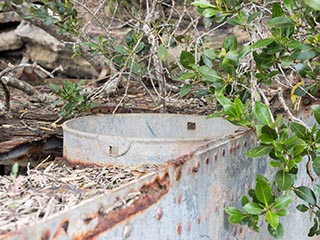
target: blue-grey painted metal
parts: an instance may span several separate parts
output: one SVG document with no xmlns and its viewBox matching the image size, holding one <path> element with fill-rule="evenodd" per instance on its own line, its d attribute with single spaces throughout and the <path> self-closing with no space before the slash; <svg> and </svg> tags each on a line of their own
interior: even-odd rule
<svg viewBox="0 0 320 240">
<path fill-rule="evenodd" d="M 72 209 L 56 214 L 46 221 L 6 236 L 6 239 L 95 239 L 103 240 L 142 239 L 193 239 L 206 239 L 229 240 L 238 239 L 259 239 L 263 240 L 272 239 L 263 224 L 260 233 L 256 233 L 244 226 L 232 225 L 228 223 L 228 217 L 224 210 L 225 206 L 232 205 L 239 206 L 241 196 L 254 186 L 255 176 L 258 173 L 269 176 L 268 158 L 250 159 L 245 157 L 245 153 L 256 141 L 254 132 L 237 128 L 237 132 L 222 134 L 181 156 L 176 157 L 163 163 L 160 169 L 124 186 L 82 203 Z M 308 227 L 312 225 L 307 215 L 296 211 L 291 211 L 290 216 L 281 219 L 286 231 L 284 239 L 306 239 Z M 136 192 L 142 194 L 137 199 L 121 207 L 115 207 L 119 201 Z M 299 182 L 307 185 L 311 183 L 302 170 L 299 175 Z M 227 123 L 220 120 L 216 128 L 225 129 Z"/>
</svg>

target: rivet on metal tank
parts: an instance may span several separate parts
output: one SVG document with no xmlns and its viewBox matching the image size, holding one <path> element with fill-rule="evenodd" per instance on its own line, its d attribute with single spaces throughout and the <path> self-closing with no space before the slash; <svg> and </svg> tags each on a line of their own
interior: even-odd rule
<svg viewBox="0 0 320 240">
<path fill-rule="evenodd" d="M 205 162 L 208 166 L 210 160 L 208 156 L 205 158 Z"/>
<path fill-rule="evenodd" d="M 200 224 L 201 222 L 201 216 L 198 216 L 197 219 L 197 224 Z"/>
<path fill-rule="evenodd" d="M 180 235 L 182 230 L 182 226 L 181 223 L 179 223 L 176 228 L 177 233 Z"/>
<path fill-rule="evenodd" d="M 131 230 L 131 226 L 130 225 L 126 225 L 124 228 L 124 237 L 127 238 L 130 236 Z"/>
<path fill-rule="evenodd" d="M 158 221 L 160 221 L 163 215 L 163 211 L 162 208 L 160 208 L 157 210 L 156 217 Z"/>
</svg>

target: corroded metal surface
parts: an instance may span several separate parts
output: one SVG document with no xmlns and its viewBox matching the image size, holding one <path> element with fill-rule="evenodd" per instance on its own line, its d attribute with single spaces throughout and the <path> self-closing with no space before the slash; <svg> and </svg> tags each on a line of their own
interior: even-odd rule
<svg viewBox="0 0 320 240">
<path fill-rule="evenodd" d="M 228 217 L 223 209 L 230 204 L 239 206 L 241 196 L 254 186 L 256 172 L 268 176 L 268 162 L 267 158 L 255 159 L 249 159 L 245 157 L 245 153 L 256 141 L 253 131 L 243 131 L 235 134 L 227 135 L 208 142 L 199 147 L 195 150 L 166 162 L 158 171 L 149 174 L 127 185 L 85 202 L 72 209 L 60 213 L 43 222 L 2 237 L 2 239 L 98 239 L 103 240 L 134 239 L 224 239 L 260 239 L 264 240 L 271 239 L 263 225 L 259 234 L 254 232 L 243 226 L 235 226 L 228 223 Z M 311 223 L 305 214 L 297 212 L 288 217 L 281 219 L 286 231 L 284 239 L 305 239 L 307 228 Z M 134 192 L 142 193 L 138 197 L 129 202 L 124 201 Z M 303 168 L 298 181 L 308 185 L 309 181 L 303 174 Z M 125 202 L 120 206 L 116 204 L 119 200 Z"/>
</svg>

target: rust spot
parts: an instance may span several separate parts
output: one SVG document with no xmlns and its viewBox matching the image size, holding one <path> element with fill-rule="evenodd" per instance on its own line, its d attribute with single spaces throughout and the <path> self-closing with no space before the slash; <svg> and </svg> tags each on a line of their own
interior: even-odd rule
<svg viewBox="0 0 320 240">
<path fill-rule="evenodd" d="M 85 240 L 94 239 L 100 234 L 110 229 L 116 225 L 139 213 L 143 212 L 145 210 L 150 206 L 157 202 L 169 191 L 170 181 L 168 173 L 167 173 L 162 176 L 157 176 L 154 180 L 149 183 L 144 185 L 140 190 L 141 194 L 139 196 L 132 204 L 125 206 L 121 208 L 116 208 L 109 212 L 99 212 L 98 217 L 98 222 L 94 229 L 83 233 L 73 237 L 74 240 Z"/>
<path fill-rule="evenodd" d="M 239 233 L 242 234 L 243 230 L 242 226 L 239 230 Z"/>
<path fill-rule="evenodd" d="M 131 228 L 130 225 L 126 225 L 124 229 L 124 237 L 127 238 L 129 237 L 131 232 Z"/>
<path fill-rule="evenodd" d="M 219 209 L 219 207 L 217 205 L 214 210 L 215 213 L 217 213 Z"/>
<path fill-rule="evenodd" d="M 247 141 L 244 141 L 244 147 L 247 147 Z"/>
<path fill-rule="evenodd" d="M 157 215 L 156 216 L 158 221 L 160 221 L 163 215 L 163 211 L 162 208 L 159 208 L 157 211 Z"/>
<path fill-rule="evenodd" d="M 182 230 L 182 226 L 181 223 L 179 223 L 176 228 L 177 233 L 180 235 Z"/>
<path fill-rule="evenodd" d="M 182 200 L 182 196 L 181 192 L 178 196 L 177 201 L 178 199 L 178 204 L 181 204 Z"/>
<path fill-rule="evenodd" d="M 89 163 L 89 160 L 87 163 L 87 161 L 85 162 L 82 160 L 71 159 L 67 158 L 64 156 L 62 159 L 64 163 L 68 166 L 72 167 L 76 166 L 80 168 L 91 167 L 103 167 L 103 165 L 101 164 L 93 163 Z"/>
<path fill-rule="evenodd" d="M 187 224 L 187 231 L 190 232 L 191 230 L 191 223 L 189 221 Z"/>
<path fill-rule="evenodd" d="M 230 155 L 232 153 L 234 149 L 233 146 L 230 146 L 229 151 Z"/>
<path fill-rule="evenodd" d="M 197 218 L 197 224 L 200 224 L 201 222 L 201 217 L 199 215 Z"/>
<path fill-rule="evenodd" d="M 69 224 L 69 220 L 67 219 L 65 220 L 63 220 L 60 224 L 60 225 L 56 231 L 53 236 L 53 239 L 59 239 L 60 236 L 67 236 L 67 232 Z"/>
<path fill-rule="evenodd" d="M 68 230 L 69 225 L 69 221 L 67 220 L 65 221 L 61 224 L 62 230 L 63 228 L 66 233 Z"/>
<path fill-rule="evenodd" d="M 83 219 L 84 224 L 88 225 L 94 218 L 98 217 L 98 214 L 91 214 L 87 216 L 86 216 L 84 220 Z"/>
<path fill-rule="evenodd" d="M 218 157 L 217 153 L 214 157 L 214 160 L 217 161 Z"/>
<path fill-rule="evenodd" d="M 225 149 L 223 149 L 222 151 L 222 155 L 224 158 L 225 154 Z"/>
<path fill-rule="evenodd" d="M 234 201 L 234 194 L 232 193 L 231 192 L 230 201 Z"/>
<path fill-rule="evenodd" d="M 206 157 L 205 160 L 205 162 L 208 166 L 209 162 L 209 157 Z"/>
<path fill-rule="evenodd" d="M 192 167 L 192 172 L 195 173 L 199 171 L 200 166 L 200 162 L 198 161 L 196 165 L 197 166 Z"/>
<path fill-rule="evenodd" d="M 191 152 L 190 154 L 186 154 L 176 158 L 172 160 L 169 160 L 168 163 L 170 165 L 174 165 L 172 166 L 178 167 L 182 165 L 187 161 L 191 159 L 193 155 Z"/>
<path fill-rule="evenodd" d="M 236 235 L 237 237 L 237 229 L 235 229 L 233 233 L 234 238 Z"/>
<path fill-rule="evenodd" d="M 43 231 L 41 235 L 41 240 L 49 240 L 50 236 L 50 231 L 47 229 Z"/>
<path fill-rule="evenodd" d="M 175 169 L 174 173 L 175 171 L 175 180 L 178 181 L 180 180 L 182 173 L 182 168 L 183 167 L 179 166 L 176 168 Z"/>
</svg>

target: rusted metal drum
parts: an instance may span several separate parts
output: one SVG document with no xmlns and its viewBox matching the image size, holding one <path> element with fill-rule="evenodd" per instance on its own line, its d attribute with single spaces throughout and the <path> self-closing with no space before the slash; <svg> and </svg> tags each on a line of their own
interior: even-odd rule
<svg viewBox="0 0 320 240">
<path fill-rule="evenodd" d="M 63 125 L 64 137 L 64 158 L 71 163 L 84 164 L 98 164 L 102 165 L 107 164 L 132 165 L 148 164 L 153 163 L 158 164 L 190 152 L 196 149 L 201 145 L 213 139 L 221 138 L 226 135 L 234 134 L 240 128 L 233 125 L 221 118 L 207 119 L 203 116 L 171 114 L 116 114 L 114 115 L 101 115 L 82 117 L 68 121 Z"/>
</svg>

